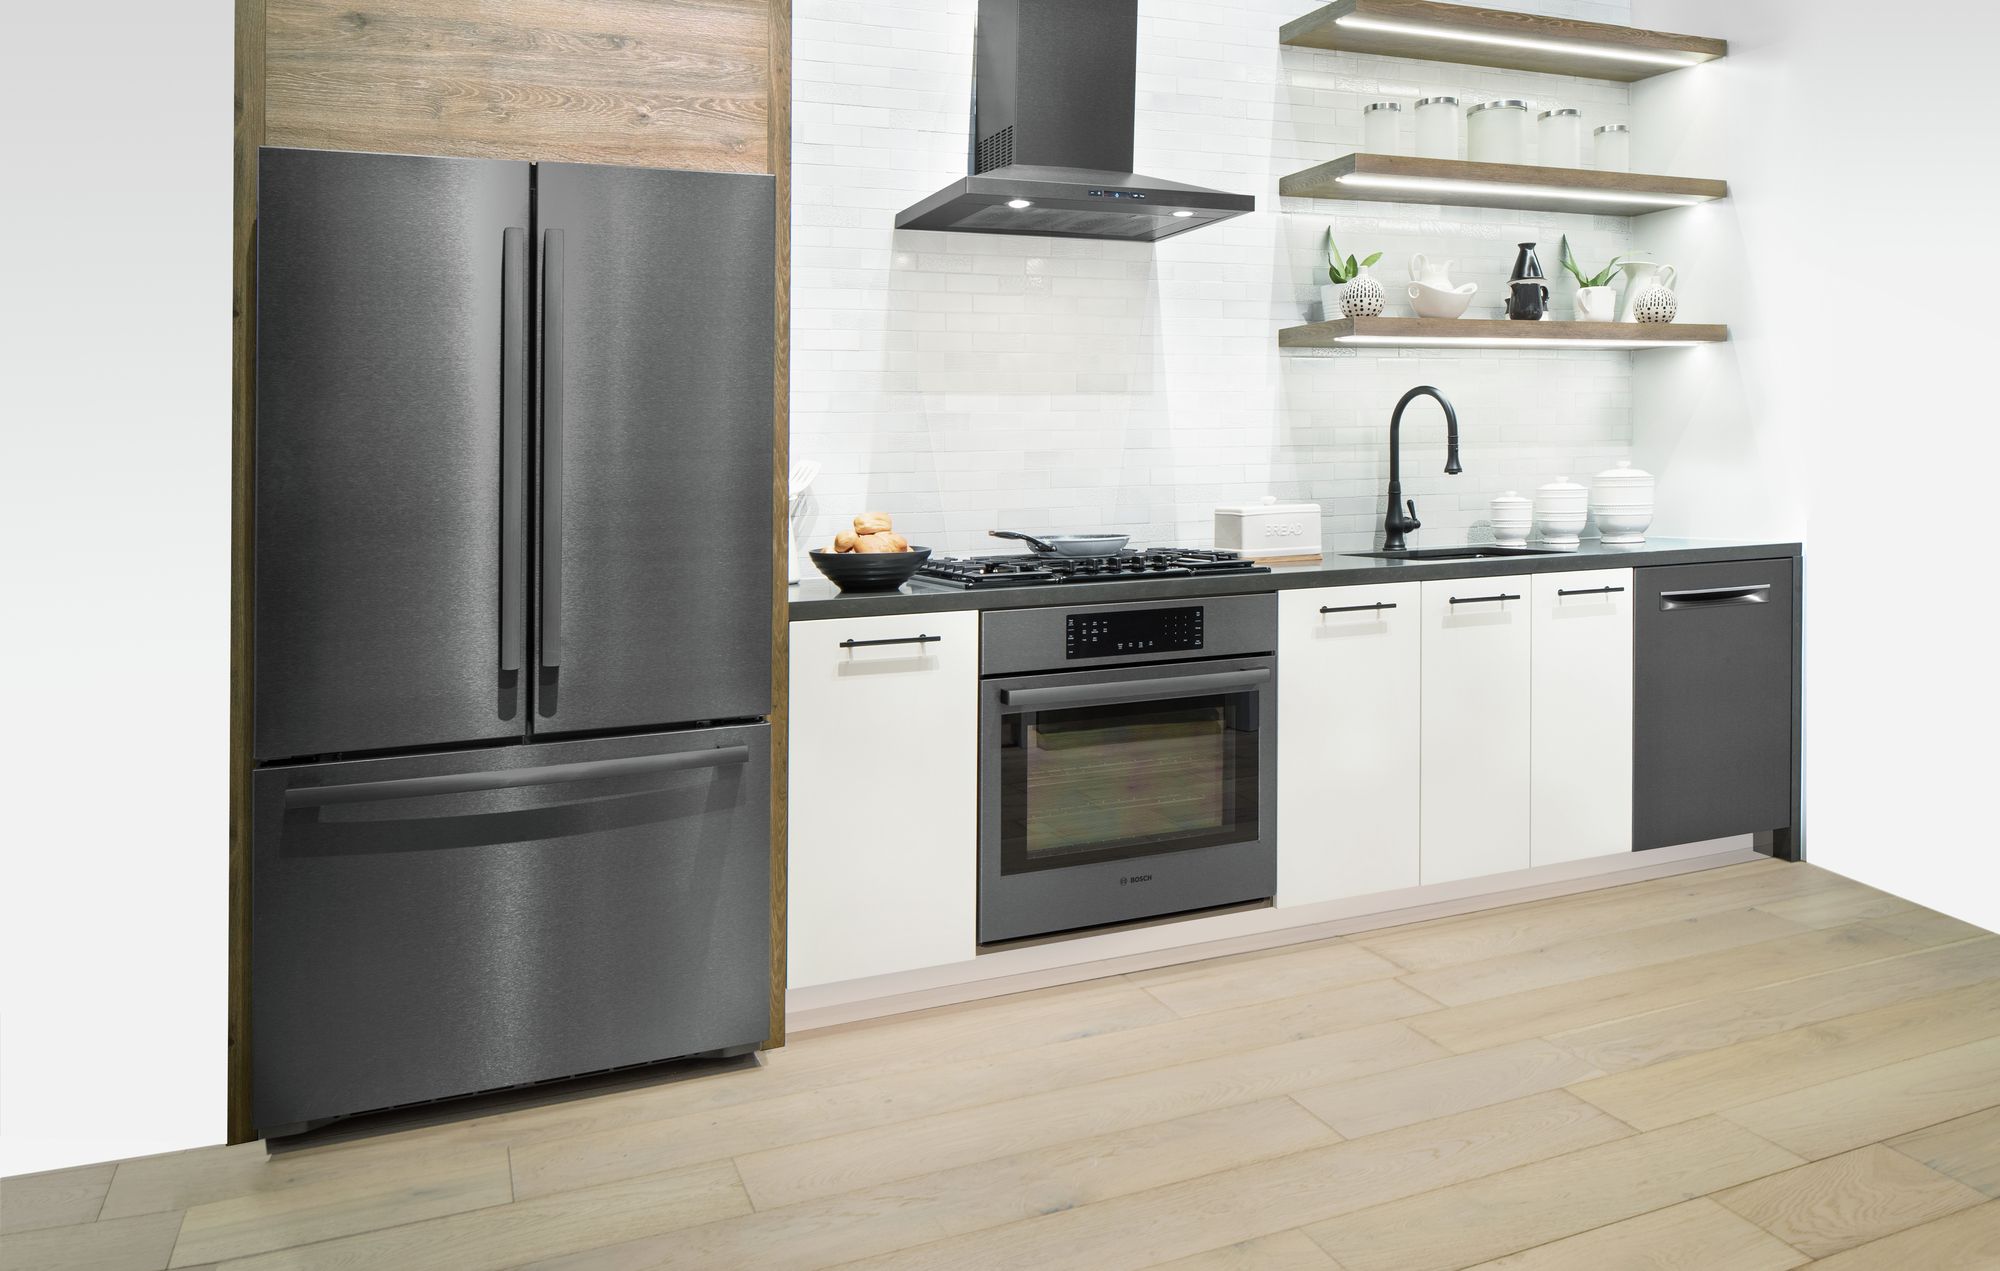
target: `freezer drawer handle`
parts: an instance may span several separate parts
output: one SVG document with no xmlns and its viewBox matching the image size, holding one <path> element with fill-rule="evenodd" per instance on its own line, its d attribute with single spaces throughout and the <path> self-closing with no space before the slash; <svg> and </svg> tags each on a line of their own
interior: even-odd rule
<svg viewBox="0 0 2000 1271">
<path fill-rule="evenodd" d="M 1605 595 L 1625 592 L 1625 588 L 1621 586 L 1606 586 L 1597 588 L 1581 589 L 1558 589 L 1557 597 L 1564 597 L 1594 595 Z"/>
<path fill-rule="evenodd" d="M 1520 595 L 1507 593 L 1493 595 L 1469 597 L 1452 596 L 1448 602 L 1452 605 L 1513 601 L 1521 599 Z"/>
<path fill-rule="evenodd" d="M 564 478 L 564 423 L 563 230 L 547 229 L 543 238 L 542 286 L 543 294 L 541 384 L 542 389 L 541 496 L 542 525 L 540 662 L 543 667 L 559 667 L 562 660 L 562 557 Z"/>
<path fill-rule="evenodd" d="M 748 746 L 738 745 L 706 750 L 510 769 L 286 789 L 283 803 L 289 808 L 383 801 L 418 797 L 485 792 L 662 772 L 745 765 L 750 757 Z"/>
<path fill-rule="evenodd" d="M 845 649 L 915 644 L 920 645 L 941 642 L 942 637 L 925 634 L 920 634 L 913 637 L 904 637 L 862 640 L 849 639 L 841 641 L 837 647 Z"/>
<path fill-rule="evenodd" d="M 1011 706 L 1042 708 L 1097 704 L 1123 700 L 1139 700 L 1184 696 L 1201 696 L 1259 685 L 1270 681 L 1271 671 L 1261 669 L 1100 684 L 1001 690 L 1002 703 Z"/>
<path fill-rule="evenodd" d="M 1355 605 L 1335 607 L 1322 607 L 1318 610 L 1322 615 L 1369 611 L 1383 611 L 1397 608 L 1397 604 L 1392 602 L 1378 602 L 1371 604 Z"/>
<path fill-rule="evenodd" d="M 526 388 L 525 229 L 513 227 L 503 230 L 502 304 L 501 480 L 499 670 L 518 671 L 523 640 L 523 613 L 522 544 L 525 473 L 522 432 Z"/>
<path fill-rule="evenodd" d="M 1770 583 L 1730 587 L 1662 592 L 1660 599 L 1661 612 L 1687 608 L 1709 608 L 1732 605 L 1763 604 L 1769 601 Z"/>
</svg>

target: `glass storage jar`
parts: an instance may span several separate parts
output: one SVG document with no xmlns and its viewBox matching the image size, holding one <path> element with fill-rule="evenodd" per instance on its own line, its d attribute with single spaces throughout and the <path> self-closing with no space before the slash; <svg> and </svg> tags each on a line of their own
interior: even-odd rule
<svg viewBox="0 0 2000 1271">
<path fill-rule="evenodd" d="M 1500 99 L 1474 106 L 1467 112 L 1470 159 L 1480 162 L 1519 164 L 1525 162 L 1527 102 L 1517 99 Z"/>
<path fill-rule="evenodd" d="M 1399 154 L 1399 132 L 1400 104 L 1393 101 L 1377 101 L 1364 106 L 1364 150 L 1376 154 Z"/>
<path fill-rule="evenodd" d="M 1453 96 L 1438 96 L 1419 99 L 1415 106 L 1416 136 L 1416 154 L 1423 158 L 1457 160 L 1462 156 L 1462 132 L 1459 99 Z"/>
<path fill-rule="evenodd" d="M 1582 166 L 1583 118 L 1580 110 L 1573 108 L 1556 108 L 1539 114 L 1537 162 L 1541 166 L 1573 168 Z"/>
<path fill-rule="evenodd" d="M 1630 133 L 1627 125 L 1613 124 L 1599 127 L 1595 130 L 1593 159 L 1596 168 L 1607 171 L 1630 172 Z"/>
</svg>

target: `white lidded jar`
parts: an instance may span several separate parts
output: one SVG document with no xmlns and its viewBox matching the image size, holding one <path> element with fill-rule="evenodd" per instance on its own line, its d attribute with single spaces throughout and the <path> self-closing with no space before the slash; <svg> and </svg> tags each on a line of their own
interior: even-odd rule
<svg viewBox="0 0 2000 1271">
<path fill-rule="evenodd" d="M 1371 102 L 1363 108 L 1365 152 L 1376 154 L 1399 154 L 1400 103 L 1392 101 Z"/>
<path fill-rule="evenodd" d="M 1613 124 L 1599 127 L 1595 130 L 1593 159 L 1595 167 L 1603 171 L 1630 172 L 1630 131 L 1627 125 Z"/>
<path fill-rule="evenodd" d="M 1581 111 L 1574 108 L 1556 108 L 1541 113 L 1538 120 L 1537 163 L 1542 166 L 1572 168 L 1580 167 L 1582 163 L 1584 123 Z"/>
<path fill-rule="evenodd" d="M 1470 159 L 1480 162 L 1518 164 L 1525 163 L 1527 122 L 1529 113 L 1527 103 L 1518 99 L 1500 99 L 1474 106 L 1467 111 Z"/>
<path fill-rule="evenodd" d="M 1652 519 L 1655 505 L 1655 479 L 1651 474 L 1633 467 L 1629 461 L 1620 461 L 1615 467 L 1599 473 L 1593 478 L 1589 493 L 1590 512 L 1596 520 L 1602 543 L 1608 544 L 1635 544 L 1644 542 L 1644 534 Z"/>
<path fill-rule="evenodd" d="M 1510 546 L 1526 545 L 1533 521 L 1533 507 L 1531 501 L 1513 491 L 1508 491 L 1490 500 L 1490 517 L 1495 544 Z"/>
<path fill-rule="evenodd" d="M 1577 547 L 1588 517 L 1588 492 L 1585 487 L 1560 476 L 1555 482 L 1544 485 L 1537 490 L 1534 505 L 1534 517 L 1537 533 L 1543 542 L 1553 547 L 1572 548 Z"/>
<path fill-rule="evenodd" d="M 1415 107 L 1416 137 L 1416 154 L 1423 158 L 1458 160 L 1462 151 L 1462 132 L 1459 99 L 1453 96 L 1436 96 L 1417 100 Z"/>
</svg>

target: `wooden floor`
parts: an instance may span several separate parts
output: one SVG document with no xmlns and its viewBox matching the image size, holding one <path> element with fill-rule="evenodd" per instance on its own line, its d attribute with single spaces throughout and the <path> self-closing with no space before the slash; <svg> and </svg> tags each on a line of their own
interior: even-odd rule
<svg viewBox="0 0 2000 1271">
<path fill-rule="evenodd" d="M 1813 1263 L 1830 1270 L 2000 1268 L 2000 938 L 1806 865 L 1757 862 L 1306 945 L 1145 972 L 809 1034 L 755 1064 L 392 1125 L 267 1156 L 261 1145 L 206 1149 L 0 1182 L 0 1264 L 8 1268 L 565 1268 L 727 1267 L 1202 1268 L 1774 1271 Z"/>
</svg>

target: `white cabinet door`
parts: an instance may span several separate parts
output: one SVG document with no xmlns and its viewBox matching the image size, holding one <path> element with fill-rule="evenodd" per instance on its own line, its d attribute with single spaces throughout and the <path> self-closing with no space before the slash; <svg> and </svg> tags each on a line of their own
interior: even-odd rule
<svg viewBox="0 0 2000 1271">
<path fill-rule="evenodd" d="M 1530 576 L 1523 575 L 1423 582 L 1423 652 L 1421 881 L 1432 884 L 1527 868 L 1530 863 Z"/>
<path fill-rule="evenodd" d="M 795 988 L 967 960 L 976 953 L 978 614 L 967 612 L 793 622 L 790 626 L 788 980 Z M 903 641 L 921 635 L 939 637 L 926 643 L 865 644 L 869 641 Z"/>
<path fill-rule="evenodd" d="M 1628 569 L 1536 575 L 1532 598 L 1532 863 L 1542 865 L 1631 851 L 1632 838 L 1633 573 Z"/>
<path fill-rule="evenodd" d="M 1411 887 L 1419 883 L 1418 827 L 1420 772 L 1422 594 L 1418 582 L 1280 592 L 1278 828 L 1278 905 L 1287 906 Z"/>
</svg>

